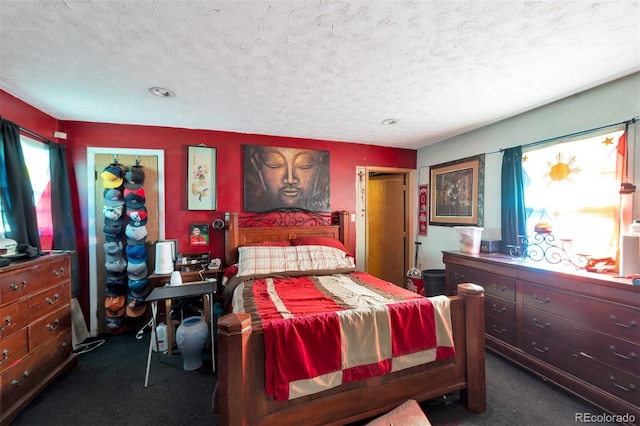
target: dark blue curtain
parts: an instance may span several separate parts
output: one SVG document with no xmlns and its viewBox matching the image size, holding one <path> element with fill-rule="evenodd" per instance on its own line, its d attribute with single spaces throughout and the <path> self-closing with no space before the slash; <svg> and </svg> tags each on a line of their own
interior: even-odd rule
<svg viewBox="0 0 640 426">
<path fill-rule="evenodd" d="M 503 154 L 501 181 L 501 221 L 502 245 L 504 253 L 509 253 L 509 245 L 516 246 L 520 245 L 520 236 L 526 235 L 526 215 L 524 199 L 524 188 L 522 166 L 522 145 L 517 147 L 506 149 Z"/>
<path fill-rule="evenodd" d="M 77 243 L 75 229 L 75 222 L 72 205 L 68 169 L 68 165 L 66 157 L 66 147 L 60 144 L 51 142 L 49 146 L 50 172 L 51 182 L 51 202 L 53 233 L 52 249 L 59 250 L 68 250 L 72 252 L 72 269 L 71 273 L 72 283 L 72 296 L 75 297 L 80 293 L 79 282 Z"/>
<path fill-rule="evenodd" d="M 0 118 L 0 195 L 4 210 L 3 219 L 11 231 L 5 236 L 14 240 L 19 244 L 27 244 L 41 250 L 33 191 L 25 162 L 19 135 L 19 126 L 9 121 Z"/>
</svg>

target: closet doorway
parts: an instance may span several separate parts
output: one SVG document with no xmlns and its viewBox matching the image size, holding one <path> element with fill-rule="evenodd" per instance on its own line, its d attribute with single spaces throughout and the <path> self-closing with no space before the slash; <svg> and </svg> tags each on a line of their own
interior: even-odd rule
<svg viewBox="0 0 640 426">
<path fill-rule="evenodd" d="M 364 270 L 376 276 L 400 286 L 404 288 L 406 280 L 406 271 L 413 266 L 411 263 L 414 247 L 412 240 L 414 223 L 411 211 L 414 195 L 414 170 L 382 167 L 366 167 L 358 172 L 364 172 L 364 179 L 360 179 L 362 187 L 358 190 L 365 192 L 359 209 L 362 213 L 361 218 L 357 223 L 358 247 L 364 242 L 364 253 L 361 253 L 360 261 L 365 263 Z"/>
<path fill-rule="evenodd" d="M 145 175 L 143 188 L 145 192 L 145 206 L 147 210 L 147 248 L 149 256 L 147 263 L 148 271 L 152 273 L 155 266 L 155 242 L 164 239 L 164 212 L 165 208 L 164 199 L 164 150 L 131 149 L 119 148 L 89 148 L 87 150 L 88 190 L 89 245 L 88 249 L 89 255 L 90 301 L 90 335 L 95 337 L 100 333 L 106 332 L 104 313 L 105 284 L 106 274 L 104 266 L 105 262 L 105 257 L 103 245 L 106 241 L 104 235 L 103 194 L 104 190 L 103 181 L 100 174 L 105 167 L 115 161 L 124 166 L 130 167 L 137 164 L 143 167 Z"/>
</svg>

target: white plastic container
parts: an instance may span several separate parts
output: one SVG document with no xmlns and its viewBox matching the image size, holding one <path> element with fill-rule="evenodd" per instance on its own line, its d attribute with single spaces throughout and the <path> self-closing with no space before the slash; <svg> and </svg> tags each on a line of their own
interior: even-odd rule
<svg viewBox="0 0 640 426">
<path fill-rule="evenodd" d="M 458 232 L 459 236 L 460 246 L 460 250 L 465 253 L 476 254 L 480 252 L 481 239 L 481 235 L 484 228 L 480 227 L 464 226 L 454 226 L 454 229 Z"/>
<path fill-rule="evenodd" d="M 153 348 L 152 346 L 153 351 L 158 352 L 158 348 L 160 348 L 160 352 L 165 352 L 168 350 L 167 329 L 166 325 L 163 323 L 159 323 L 156 328 L 157 332 L 157 340 L 155 339 L 152 330 Z"/>
</svg>

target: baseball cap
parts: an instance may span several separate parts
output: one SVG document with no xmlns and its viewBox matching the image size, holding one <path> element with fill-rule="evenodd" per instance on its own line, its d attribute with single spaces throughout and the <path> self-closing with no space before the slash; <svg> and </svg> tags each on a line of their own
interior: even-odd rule
<svg viewBox="0 0 640 426">
<path fill-rule="evenodd" d="M 103 231 L 108 242 L 116 241 L 119 241 L 122 237 L 122 226 L 120 225 L 106 225 L 103 227 Z"/>
<path fill-rule="evenodd" d="M 103 213 L 104 217 L 110 219 L 115 220 L 119 219 L 123 216 L 124 210 L 124 206 L 110 206 L 104 205 L 103 208 Z"/>
<path fill-rule="evenodd" d="M 147 305 L 143 297 L 142 299 L 134 297 L 131 294 L 127 296 L 126 315 L 132 318 L 138 317 L 145 313 Z"/>
<path fill-rule="evenodd" d="M 120 295 L 125 294 L 128 286 L 126 281 L 127 275 L 124 271 L 120 272 L 116 272 L 106 271 L 106 279 L 105 283 L 108 295 Z"/>
<path fill-rule="evenodd" d="M 127 224 L 126 226 L 125 233 L 128 238 L 138 241 L 147 236 L 147 231 L 146 226 L 142 225 L 137 227 L 130 225 L 132 224 Z"/>
<path fill-rule="evenodd" d="M 111 297 L 109 296 L 105 297 L 105 315 L 109 317 L 120 317 L 124 315 L 125 311 L 125 298 L 124 294 L 119 296 Z"/>
<path fill-rule="evenodd" d="M 148 290 L 150 289 L 148 277 L 143 278 L 138 280 L 129 280 L 128 285 L 131 292 L 134 296 L 141 297 L 148 295 Z M 147 294 L 143 294 L 146 292 Z"/>
<path fill-rule="evenodd" d="M 103 244 L 105 254 L 105 258 L 107 262 L 117 262 L 122 257 L 123 246 L 121 240 L 116 242 L 107 242 Z"/>
<path fill-rule="evenodd" d="M 136 189 L 141 188 L 144 182 L 145 176 L 142 166 L 133 166 L 129 171 L 125 173 L 124 177 L 125 179 L 124 184 L 125 188 L 132 189 Z"/>
<path fill-rule="evenodd" d="M 127 238 L 127 245 L 132 246 L 144 245 L 146 242 L 146 237 L 145 235 L 142 239 L 138 240 L 134 240 L 130 238 Z"/>
<path fill-rule="evenodd" d="M 103 197 L 104 201 L 104 205 L 111 206 L 121 206 L 125 204 L 125 202 L 122 193 L 119 189 L 115 188 L 108 188 L 104 190 Z"/>
<path fill-rule="evenodd" d="M 131 226 L 138 227 L 147 224 L 147 208 L 143 206 L 135 209 L 127 209 L 126 213 L 129 219 L 129 223 Z"/>
<path fill-rule="evenodd" d="M 123 332 L 125 328 L 124 319 L 124 315 L 117 317 L 113 317 L 105 316 L 105 324 L 109 332 L 113 334 L 119 334 Z"/>
<path fill-rule="evenodd" d="M 133 246 L 127 246 L 126 250 L 127 256 L 129 263 L 139 264 L 146 262 L 148 257 L 148 253 L 147 248 L 143 245 L 135 245 Z"/>
<path fill-rule="evenodd" d="M 117 188 L 123 185 L 123 171 L 121 166 L 117 164 L 111 164 L 106 166 L 101 173 L 101 176 L 103 180 L 103 184 L 105 188 Z"/>
<path fill-rule="evenodd" d="M 124 193 L 124 197 L 127 207 L 135 209 L 144 206 L 145 200 L 145 192 L 143 187 L 136 189 L 131 189 L 125 188 Z"/>
<path fill-rule="evenodd" d="M 148 272 L 148 268 L 146 263 L 135 263 L 129 262 L 127 266 L 127 275 L 129 279 L 134 281 L 141 280 L 147 277 Z"/>
<path fill-rule="evenodd" d="M 118 260 L 113 262 L 108 262 L 110 261 L 105 262 L 105 267 L 107 271 L 112 272 L 121 272 L 125 270 L 127 266 L 127 261 L 123 258 L 119 258 Z"/>
</svg>

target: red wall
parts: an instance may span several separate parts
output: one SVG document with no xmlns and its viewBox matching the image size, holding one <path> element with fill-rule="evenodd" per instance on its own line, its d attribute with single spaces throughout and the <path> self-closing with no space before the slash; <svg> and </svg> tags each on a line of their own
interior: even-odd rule
<svg viewBox="0 0 640 426">
<path fill-rule="evenodd" d="M 176 238 L 180 240 L 180 250 L 184 252 L 195 251 L 190 248 L 186 239 L 190 223 L 211 223 L 213 219 L 223 217 L 225 212 L 243 210 L 242 144 L 255 144 L 294 147 L 308 147 L 330 151 L 331 169 L 331 207 L 333 211 L 346 210 L 355 214 L 356 196 L 356 166 L 394 167 L 416 169 L 417 151 L 352 143 L 344 143 L 316 140 L 232 133 L 217 131 L 79 122 L 59 121 L 0 90 L 0 115 L 22 127 L 53 140 L 53 130 L 59 130 L 68 134 L 67 141 L 59 141 L 68 147 L 68 159 L 71 168 L 71 180 L 77 187 L 76 209 L 78 247 L 83 293 L 79 299 L 83 308 L 88 305 L 88 232 L 87 193 L 89 175 L 87 171 L 87 147 L 101 147 L 155 149 L 163 149 L 165 153 L 165 197 L 166 239 Z M 217 148 L 217 212 L 186 211 L 186 146 L 199 144 Z M 223 233 L 212 232 L 210 236 L 210 249 L 212 256 L 222 257 L 224 248 Z M 355 227 L 352 223 L 350 248 L 355 248 Z"/>
</svg>

